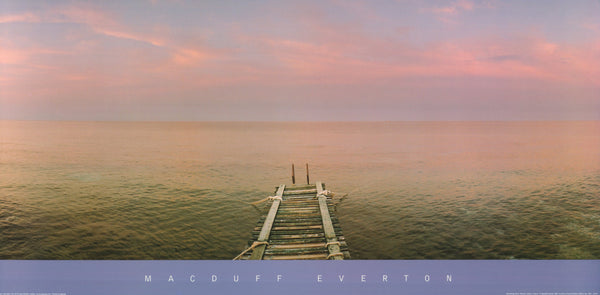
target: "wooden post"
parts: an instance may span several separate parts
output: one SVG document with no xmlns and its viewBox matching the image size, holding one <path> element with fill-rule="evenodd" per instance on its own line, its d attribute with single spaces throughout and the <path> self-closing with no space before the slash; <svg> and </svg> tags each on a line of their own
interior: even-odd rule
<svg viewBox="0 0 600 295">
<path fill-rule="evenodd" d="M 292 183 L 295 184 L 295 173 L 294 164 L 292 164 Z"/>
<path fill-rule="evenodd" d="M 310 184 L 309 173 L 308 163 L 306 163 L 306 174 L 307 184 Z"/>
</svg>

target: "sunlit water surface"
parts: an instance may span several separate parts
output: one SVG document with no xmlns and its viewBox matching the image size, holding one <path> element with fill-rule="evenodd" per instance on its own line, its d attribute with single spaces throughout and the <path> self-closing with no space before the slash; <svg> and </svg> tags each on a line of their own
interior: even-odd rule
<svg viewBox="0 0 600 295">
<path fill-rule="evenodd" d="M 290 163 L 297 163 L 297 175 L 303 175 L 303 164 L 310 163 L 311 180 L 321 180 L 339 196 L 349 194 L 343 199 L 337 198 L 337 214 L 354 259 L 504 259 L 517 258 L 552 259 L 600 259 L 600 122 L 391 122 L 369 123 L 210 123 L 34 122 L 0 121 L 0 259 L 230 259 L 243 251 L 260 214 L 250 203 L 272 194 L 276 185 L 290 183 Z"/>
</svg>

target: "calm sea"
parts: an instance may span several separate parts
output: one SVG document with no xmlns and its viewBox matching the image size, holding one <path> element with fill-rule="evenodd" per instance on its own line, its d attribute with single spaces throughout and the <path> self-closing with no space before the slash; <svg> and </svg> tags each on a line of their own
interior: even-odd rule
<svg viewBox="0 0 600 295">
<path fill-rule="evenodd" d="M 328 189 L 347 197 L 337 199 L 337 214 L 354 259 L 600 259 L 600 122 L 388 122 L 366 123 L 172 123 L 0 121 L 0 259 L 231 259 L 245 248 L 260 213 L 248 203 L 270 196 L 278 184 L 290 184 L 290 164 L 296 163 L 298 175 L 303 175 L 303 165 L 309 162 L 312 180 L 325 182 Z"/>
</svg>

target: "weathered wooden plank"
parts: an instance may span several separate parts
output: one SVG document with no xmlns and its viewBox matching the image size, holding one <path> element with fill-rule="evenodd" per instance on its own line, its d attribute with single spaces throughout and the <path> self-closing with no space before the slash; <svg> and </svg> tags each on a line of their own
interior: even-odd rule
<svg viewBox="0 0 600 295">
<path fill-rule="evenodd" d="M 289 235 L 293 235 L 291 236 L 298 235 L 306 235 L 321 234 L 324 232 L 320 229 L 306 229 L 304 230 L 288 230 L 290 231 L 285 230 L 271 231 L 271 236 L 272 238 L 276 238 L 276 236 Z"/>
<path fill-rule="evenodd" d="M 309 197 L 288 197 L 290 196 L 283 198 L 288 202 L 285 202 L 285 206 L 313 206 L 318 205 L 318 201 L 317 203 L 315 198 L 314 200 L 314 194 Z"/>
<path fill-rule="evenodd" d="M 277 234 L 273 233 L 272 238 L 273 239 L 294 239 L 298 238 L 299 239 L 310 238 L 325 237 L 325 233 L 320 232 L 320 233 L 299 234 Z"/>
<path fill-rule="evenodd" d="M 279 244 L 283 245 L 283 244 L 287 245 L 298 244 L 322 243 L 326 243 L 324 237 L 319 237 L 321 238 L 316 238 L 298 239 L 288 240 L 290 239 L 280 240 L 277 239 L 271 240 L 271 244 Z"/>
<path fill-rule="evenodd" d="M 314 203 L 306 204 L 294 204 L 286 206 L 282 209 L 317 209 L 317 210 L 319 209 L 318 204 L 315 199 L 315 201 Z"/>
<path fill-rule="evenodd" d="M 274 227 L 273 226 L 272 231 L 283 230 L 292 230 L 311 229 L 322 229 L 322 225 L 308 225 L 304 226 L 280 226 Z"/>
<path fill-rule="evenodd" d="M 298 223 L 311 222 L 315 222 L 321 224 L 322 224 L 322 219 L 320 215 L 313 217 L 298 217 L 295 219 L 285 219 L 277 217 L 276 216 L 275 222 L 278 223 Z M 332 218 L 333 223 L 339 225 L 339 223 L 335 222 L 335 218 Z M 259 219 L 260 223 L 264 222 L 265 219 Z"/>
<path fill-rule="evenodd" d="M 279 213 L 286 214 L 284 213 L 297 214 L 308 214 L 306 215 L 313 214 L 317 214 L 320 212 L 318 208 L 313 209 L 311 208 L 306 208 L 308 209 L 302 208 L 279 208 Z"/>
<path fill-rule="evenodd" d="M 289 229 L 288 227 L 272 228 L 271 233 L 271 235 L 275 233 L 308 233 L 323 232 L 322 225 L 310 225 L 310 227 L 308 226 L 294 226 L 293 228 Z M 258 237 L 260 233 L 260 229 L 256 229 L 252 231 L 252 236 L 258 238 Z M 338 238 L 342 236 L 338 234 L 337 236 Z"/>
<path fill-rule="evenodd" d="M 288 218 L 293 221 L 293 219 L 300 219 L 306 217 L 306 215 L 291 214 L 287 214 L 283 215 L 282 213 L 282 217 L 284 217 Z M 315 217 L 319 217 L 317 214 Z M 312 220 L 313 222 L 315 221 L 313 220 Z M 318 221 L 317 222 L 318 224 Z"/>
<path fill-rule="evenodd" d="M 285 222 L 275 223 L 274 227 L 275 226 L 279 227 L 294 226 L 322 226 L 322 224 L 314 221 L 306 222 L 295 222 L 289 221 L 291 222 Z M 255 231 L 260 231 L 260 228 L 258 229 L 255 228 Z"/>
<path fill-rule="evenodd" d="M 299 212 L 292 210 L 283 209 L 281 209 L 286 211 L 284 212 L 279 212 L 281 213 L 280 216 L 284 216 L 288 217 L 292 216 L 297 217 L 308 216 L 306 217 L 315 216 L 320 216 L 320 210 L 314 210 L 307 212 Z"/>
<path fill-rule="evenodd" d="M 320 247 L 325 248 L 327 243 L 323 242 L 318 242 L 320 243 L 315 243 L 295 244 L 279 244 L 271 243 L 269 247 L 273 249 L 282 249 L 301 248 L 318 248 Z M 347 246 L 346 242 L 341 242 L 342 248 L 347 248 Z"/>
<path fill-rule="evenodd" d="M 295 248 L 281 249 L 273 248 L 269 246 L 265 251 L 264 256 L 269 255 L 275 255 L 302 254 L 319 253 L 326 254 L 330 254 L 325 246 L 316 248 Z M 342 250 L 342 254 L 344 254 L 344 258 L 351 258 L 348 251 L 348 247 Z M 298 246 L 302 246 L 304 244 L 295 244 Z M 295 246 L 294 244 L 290 244 L 291 246 Z"/>
<path fill-rule="evenodd" d="M 245 259 L 329 259 L 342 259 L 350 257 L 347 245 L 343 236 L 339 222 L 335 216 L 333 204 L 330 198 L 321 194 L 324 189 L 324 184 L 320 182 L 312 185 L 277 186 L 276 195 L 282 199 L 274 199 L 270 206 L 264 206 L 267 213 L 261 216 L 252 233 L 252 239 L 249 244 L 256 242 L 270 242 L 255 247 L 252 252 L 241 256 Z"/>
<path fill-rule="evenodd" d="M 305 225 L 277 225 L 277 224 L 272 227 L 272 232 L 275 231 L 279 231 L 284 230 L 282 231 L 301 230 L 318 229 L 322 229 L 322 225 L 311 224 Z M 259 232 L 261 228 L 255 227 L 253 231 L 254 232 Z"/>
<path fill-rule="evenodd" d="M 286 202 L 286 206 L 292 207 L 307 206 L 314 206 L 318 204 L 319 203 L 314 200 L 310 199 L 302 199 L 296 198 L 296 199 L 289 197 L 288 196 L 285 200 L 289 202 Z"/>
<path fill-rule="evenodd" d="M 305 185 L 306 184 L 302 185 L 295 185 L 287 186 L 286 189 L 287 191 L 296 190 L 314 189 L 315 189 L 315 185 L 314 184 L 310 185 Z"/>
<path fill-rule="evenodd" d="M 321 182 L 317 182 L 316 186 L 317 190 L 317 197 L 319 201 L 320 208 L 323 221 L 323 227 L 326 239 L 327 239 L 329 254 L 332 259 L 337 260 L 343 260 L 343 255 L 341 255 L 340 247 L 331 219 L 326 196 L 322 195 L 324 190 Z"/>
<path fill-rule="evenodd" d="M 309 231 L 324 232 L 321 224 L 316 224 L 312 223 L 310 224 L 275 224 L 270 233 L 277 231 Z M 258 238 L 261 228 L 254 228 L 252 234 Z M 335 228 L 337 237 L 344 236 L 336 232 L 341 228 L 337 227 L 333 227 Z"/>
<path fill-rule="evenodd" d="M 285 195 L 286 199 L 294 200 L 297 201 L 308 200 L 312 197 L 314 197 L 314 193 L 310 194 L 300 194 L 296 195 L 292 194 Z"/>
<path fill-rule="evenodd" d="M 313 187 L 309 189 L 305 189 L 289 190 L 289 189 L 284 192 L 284 196 L 292 195 L 296 195 L 305 194 L 307 195 L 316 193 L 316 188 Z"/>
<path fill-rule="evenodd" d="M 299 214 L 287 213 L 285 214 L 281 214 L 281 218 L 282 217 L 293 219 L 297 218 L 312 217 L 319 217 L 319 215 L 317 214 Z"/>
<path fill-rule="evenodd" d="M 293 196 L 295 197 L 287 196 L 283 199 L 286 200 L 285 205 L 291 207 L 296 206 L 314 206 L 318 204 L 318 202 L 316 202 L 315 195 L 313 194 L 307 197 L 303 197 Z"/>
<path fill-rule="evenodd" d="M 315 223 L 322 224 L 322 219 L 320 215 L 319 216 L 311 217 L 296 217 L 296 219 L 282 219 L 278 217 L 275 219 L 275 223 Z M 260 225 L 262 229 L 262 223 L 263 223 L 265 219 L 260 219 Z M 339 225 L 339 223 L 333 222 L 334 223 L 334 227 Z M 334 219 L 333 217 L 332 220 Z"/>
<path fill-rule="evenodd" d="M 297 230 L 295 231 L 272 231 L 271 234 L 271 240 L 275 239 L 294 238 L 318 237 L 324 237 L 322 230 Z M 259 236 L 253 235 L 253 237 L 257 237 Z"/>
<path fill-rule="evenodd" d="M 296 211 L 293 209 L 290 210 L 289 208 L 287 209 L 280 209 L 288 212 L 284 212 L 285 214 L 290 215 L 308 215 L 306 216 L 314 215 L 318 215 L 320 214 L 320 210 L 315 210 L 309 209 L 308 212 L 303 212 Z M 299 210 L 304 210 L 302 209 L 296 209 Z"/>
<path fill-rule="evenodd" d="M 273 257 L 278 256 L 304 255 L 327 255 L 328 253 L 325 247 L 320 250 L 310 249 L 305 249 L 283 250 L 278 250 L 272 251 L 268 249 L 266 250 L 264 255 Z"/>
<path fill-rule="evenodd" d="M 291 255 L 312 254 L 328 254 L 328 250 L 324 247 L 320 248 L 301 248 L 279 249 L 269 248 L 265 251 L 265 255 Z"/>
<path fill-rule="evenodd" d="M 320 208 L 318 207 L 313 207 L 307 208 L 303 206 L 289 206 L 291 207 L 280 208 L 280 210 L 285 210 L 293 212 L 297 212 L 294 210 L 312 211 L 308 213 L 306 214 L 310 214 L 316 212 L 317 215 L 320 214 Z"/>
<path fill-rule="evenodd" d="M 321 219 L 320 216 L 316 216 L 318 217 L 300 217 L 294 220 L 279 218 L 278 216 L 275 220 L 276 223 L 287 223 L 306 222 L 312 222 L 321 223 Z M 259 220 L 261 223 L 262 224 L 262 223 L 267 218 Z"/>
<path fill-rule="evenodd" d="M 284 249 L 303 248 L 318 248 L 323 247 L 323 249 L 326 245 L 326 243 L 307 243 L 305 244 L 271 244 L 270 247 L 272 249 Z"/>
<path fill-rule="evenodd" d="M 270 209 L 257 240 L 259 242 L 267 242 L 270 234 L 271 229 L 281 201 L 278 199 L 274 199 Z M 262 259 L 266 245 L 267 244 L 263 244 L 258 246 L 253 249 L 250 259 L 257 260 Z M 281 198 L 285 189 L 285 185 L 280 185 L 275 195 Z"/>
<path fill-rule="evenodd" d="M 308 255 L 275 255 L 265 256 L 264 260 L 292 260 L 290 259 L 298 260 L 302 260 L 321 259 L 325 259 L 327 256 L 327 254 L 312 254 Z"/>
</svg>

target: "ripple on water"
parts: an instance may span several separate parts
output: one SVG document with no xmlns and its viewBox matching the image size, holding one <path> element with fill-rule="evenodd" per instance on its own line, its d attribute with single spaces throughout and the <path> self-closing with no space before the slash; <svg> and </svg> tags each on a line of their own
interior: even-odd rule
<svg viewBox="0 0 600 295">
<path fill-rule="evenodd" d="M 600 158 L 596 141 L 588 143 L 591 148 L 580 154 L 566 154 L 550 149 L 565 129 L 570 139 L 577 136 L 568 123 L 552 125 L 553 133 L 539 126 L 526 124 L 517 130 L 510 124 L 489 125 L 449 123 L 442 126 L 434 123 L 340 124 L 207 124 L 202 123 L 162 124 L 88 124 L 81 128 L 76 124 L 49 123 L 46 131 L 69 130 L 63 134 L 40 132 L 40 125 L 30 126 L 25 123 L 15 123 L 29 144 L 6 150 L 6 165 L 0 165 L 0 253 L 1 259 L 229 259 L 244 249 L 260 213 L 247 203 L 272 195 L 276 185 L 289 182 L 289 162 L 311 163 L 311 180 L 325 180 L 329 190 L 348 195 L 335 209 L 354 259 L 508 259 L 512 258 L 561 259 L 600 258 L 600 172 L 594 159 Z M 307 144 L 302 138 L 330 138 L 327 144 Z M 526 143 L 522 146 L 506 145 L 516 138 Z M 597 138 L 584 133 L 581 138 Z M 18 144 L 18 139 L 5 138 Z"/>
</svg>

